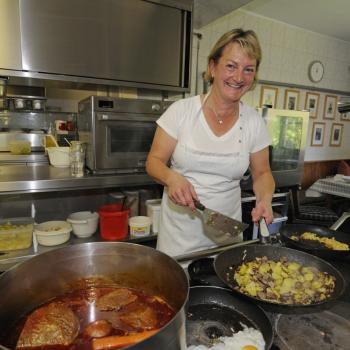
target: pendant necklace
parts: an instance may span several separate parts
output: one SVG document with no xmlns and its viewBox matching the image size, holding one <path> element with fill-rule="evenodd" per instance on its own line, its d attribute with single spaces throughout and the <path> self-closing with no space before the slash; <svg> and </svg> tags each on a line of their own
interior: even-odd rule
<svg viewBox="0 0 350 350">
<path fill-rule="evenodd" d="M 218 116 L 218 115 L 215 109 L 213 108 L 209 105 L 206 106 L 209 107 L 213 112 L 217 120 L 217 122 L 221 125 L 223 124 L 224 120 Z"/>
</svg>

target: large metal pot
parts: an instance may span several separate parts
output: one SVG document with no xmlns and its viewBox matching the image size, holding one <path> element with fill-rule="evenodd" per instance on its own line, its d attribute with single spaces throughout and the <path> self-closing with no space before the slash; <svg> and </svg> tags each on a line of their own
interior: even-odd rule
<svg viewBox="0 0 350 350">
<path fill-rule="evenodd" d="M 141 289 L 147 293 L 162 296 L 177 312 L 173 319 L 153 336 L 131 347 L 133 349 L 185 349 L 185 315 L 184 306 L 188 298 L 189 287 L 187 276 L 179 264 L 167 255 L 149 247 L 129 243 L 115 242 L 98 242 L 94 243 L 87 243 L 60 248 L 38 255 L 7 271 L 0 278 L 0 332 L 2 340 L 17 320 L 23 315 L 44 302 L 69 290 L 69 284 L 80 278 L 95 275 L 111 277 L 115 282 L 128 287 Z"/>
</svg>

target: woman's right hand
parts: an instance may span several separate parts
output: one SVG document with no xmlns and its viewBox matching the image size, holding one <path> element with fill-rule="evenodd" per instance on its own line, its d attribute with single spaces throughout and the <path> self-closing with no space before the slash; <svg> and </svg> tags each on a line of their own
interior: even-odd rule
<svg viewBox="0 0 350 350">
<path fill-rule="evenodd" d="M 192 184 L 183 176 L 177 172 L 173 171 L 170 178 L 167 182 L 168 190 L 168 196 L 175 204 L 183 206 L 188 206 L 191 210 L 195 210 L 194 199 L 198 201 L 198 197 Z"/>
</svg>

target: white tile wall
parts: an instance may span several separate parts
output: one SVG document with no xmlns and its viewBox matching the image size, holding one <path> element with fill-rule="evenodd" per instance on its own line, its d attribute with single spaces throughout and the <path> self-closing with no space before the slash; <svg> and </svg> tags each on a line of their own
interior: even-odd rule
<svg viewBox="0 0 350 350">
<path fill-rule="evenodd" d="M 255 30 L 260 40 L 263 52 L 263 57 L 259 73 L 259 79 L 275 82 L 350 92 L 350 43 L 309 31 L 242 10 L 236 10 L 199 29 L 203 36 L 200 45 L 198 65 L 199 93 L 201 92 L 202 82 L 201 74 L 207 67 L 207 57 L 211 48 L 219 37 L 228 30 L 239 27 Z M 323 120 L 323 105 L 326 93 L 320 93 L 320 104 L 317 119 L 310 120 L 309 132 L 305 157 L 305 161 L 340 159 L 350 159 L 350 121 L 341 121 L 338 112 L 334 121 Z M 326 122 L 326 129 L 323 147 L 310 147 L 312 125 L 313 121 Z M 323 80 L 317 84 L 310 82 L 307 75 L 309 63 L 314 60 L 319 60 L 323 62 L 325 69 Z M 341 147 L 330 147 L 329 144 L 332 122 L 342 123 L 344 127 Z M 260 99 L 260 92 L 261 86 L 258 85 L 255 90 L 248 93 L 244 96 L 243 101 L 251 106 L 258 106 Z M 277 107 L 283 109 L 285 88 L 278 86 L 279 91 Z M 305 103 L 306 89 L 300 89 L 299 109 L 305 109 Z M 196 59 L 192 63 L 196 65 Z"/>
</svg>

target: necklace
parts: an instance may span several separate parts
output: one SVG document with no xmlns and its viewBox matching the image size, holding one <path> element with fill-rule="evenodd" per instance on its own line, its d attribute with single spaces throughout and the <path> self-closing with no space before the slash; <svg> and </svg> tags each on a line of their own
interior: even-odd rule
<svg viewBox="0 0 350 350">
<path fill-rule="evenodd" d="M 221 125 L 223 124 L 224 120 L 218 116 L 218 115 L 215 109 L 209 105 L 206 106 L 209 107 L 213 112 L 216 118 L 218 123 Z"/>
</svg>

